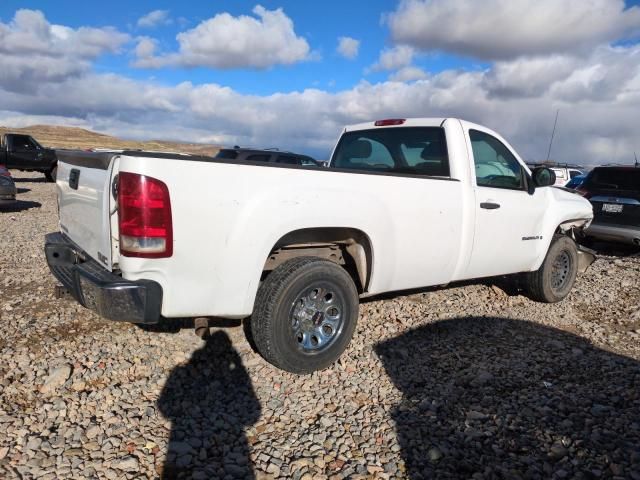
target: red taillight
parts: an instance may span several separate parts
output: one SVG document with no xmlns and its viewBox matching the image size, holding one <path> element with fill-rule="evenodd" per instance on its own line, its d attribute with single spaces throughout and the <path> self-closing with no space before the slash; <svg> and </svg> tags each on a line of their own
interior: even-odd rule
<svg viewBox="0 0 640 480">
<path fill-rule="evenodd" d="M 381 120 L 375 121 L 374 125 L 377 126 L 386 126 L 397 125 L 401 125 L 405 123 L 406 119 L 383 119 L 385 120 Z"/>
<path fill-rule="evenodd" d="M 154 178 L 127 172 L 121 172 L 118 176 L 118 201 L 120 253 L 129 257 L 158 258 L 171 257 L 173 252 L 172 218 L 169 192 L 165 183 Z"/>
</svg>

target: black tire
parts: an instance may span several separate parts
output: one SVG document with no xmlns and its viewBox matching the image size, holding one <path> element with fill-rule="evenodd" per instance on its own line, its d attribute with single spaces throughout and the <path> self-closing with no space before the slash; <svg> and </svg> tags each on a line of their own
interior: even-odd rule
<svg viewBox="0 0 640 480">
<path fill-rule="evenodd" d="M 544 261 L 538 270 L 524 274 L 524 286 L 531 299 L 546 303 L 555 303 L 564 299 L 570 292 L 575 282 L 578 268 L 578 254 L 575 242 L 569 237 L 555 234 Z"/>
<path fill-rule="evenodd" d="M 250 327 L 257 350 L 268 362 L 281 369 L 298 374 L 307 374 L 327 367 L 337 360 L 349 344 L 356 326 L 359 308 L 358 293 L 353 280 L 345 270 L 335 263 L 315 257 L 300 257 L 286 261 L 268 275 L 258 290 Z"/>
<path fill-rule="evenodd" d="M 46 172 L 45 173 L 46 181 L 55 183 L 57 178 L 57 165 L 53 167 L 52 168 L 52 169 Z"/>
</svg>

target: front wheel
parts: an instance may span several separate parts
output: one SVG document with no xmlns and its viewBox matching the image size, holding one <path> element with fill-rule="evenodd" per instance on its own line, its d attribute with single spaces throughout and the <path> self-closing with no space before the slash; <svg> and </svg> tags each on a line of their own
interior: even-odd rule
<svg viewBox="0 0 640 480">
<path fill-rule="evenodd" d="M 575 242 L 569 237 L 562 235 L 555 235 L 545 258 L 541 266 L 537 271 L 526 273 L 524 277 L 525 287 L 532 299 L 538 301 L 546 303 L 555 303 L 564 299 L 570 292 L 575 282 L 578 268 L 578 254 Z"/>
<path fill-rule="evenodd" d="M 56 182 L 57 174 L 57 166 L 53 166 L 50 171 L 45 172 L 45 176 L 47 181 L 50 182 Z"/>
<path fill-rule="evenodd" d="M 264 358 L 277 367 L 293 373 L 305 374 L 325 368 L 334 362 L 341 355 L 348 345 L 355 329 L 358 315 L 358 293 L 351 277 L 345 270 L 335 263 L 315 257 L 298 257 L 285 262 L 268 275 L 259 289 L 251 322 L 251 332 L 257 349 Z"/>
</svg>

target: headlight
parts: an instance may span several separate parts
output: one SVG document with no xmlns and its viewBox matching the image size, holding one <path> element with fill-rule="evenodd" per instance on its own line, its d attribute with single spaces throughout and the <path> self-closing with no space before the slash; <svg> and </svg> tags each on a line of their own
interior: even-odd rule
<svg viewBox="0 0 640 480">
<path fill-rule="evenodd" d="M 13 185 L 13 180 L 8 177 L 4 176 L 0 176 L 0 186 L 8 186 Z"/>
</svg>

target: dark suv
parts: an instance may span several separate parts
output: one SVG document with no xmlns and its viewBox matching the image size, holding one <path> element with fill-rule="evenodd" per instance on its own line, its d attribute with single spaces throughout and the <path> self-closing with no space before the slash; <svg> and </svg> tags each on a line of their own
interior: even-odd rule
<svg viewBox="0 0 640 480">
<path fill-rule="evenodd" d="M 592 203 L 594 212 L 594 219 L 591 225 L 585 232 L 588 237 L 602 240 L 626 243 L 640 246 L 640 167 L 607 166 L 594 168 L 576 190 Z"/>
<path fill-rule="evenodd" d="M 256 149 L 235 147 L 232 149 L 221 149 L 215 157 L 216 158 L 242 161 L 265 162 L 294 165 L 313 166 L 321 166 L 320 163 L 311 157 L 305 155 L 274 149 Z"/>
</svg>

